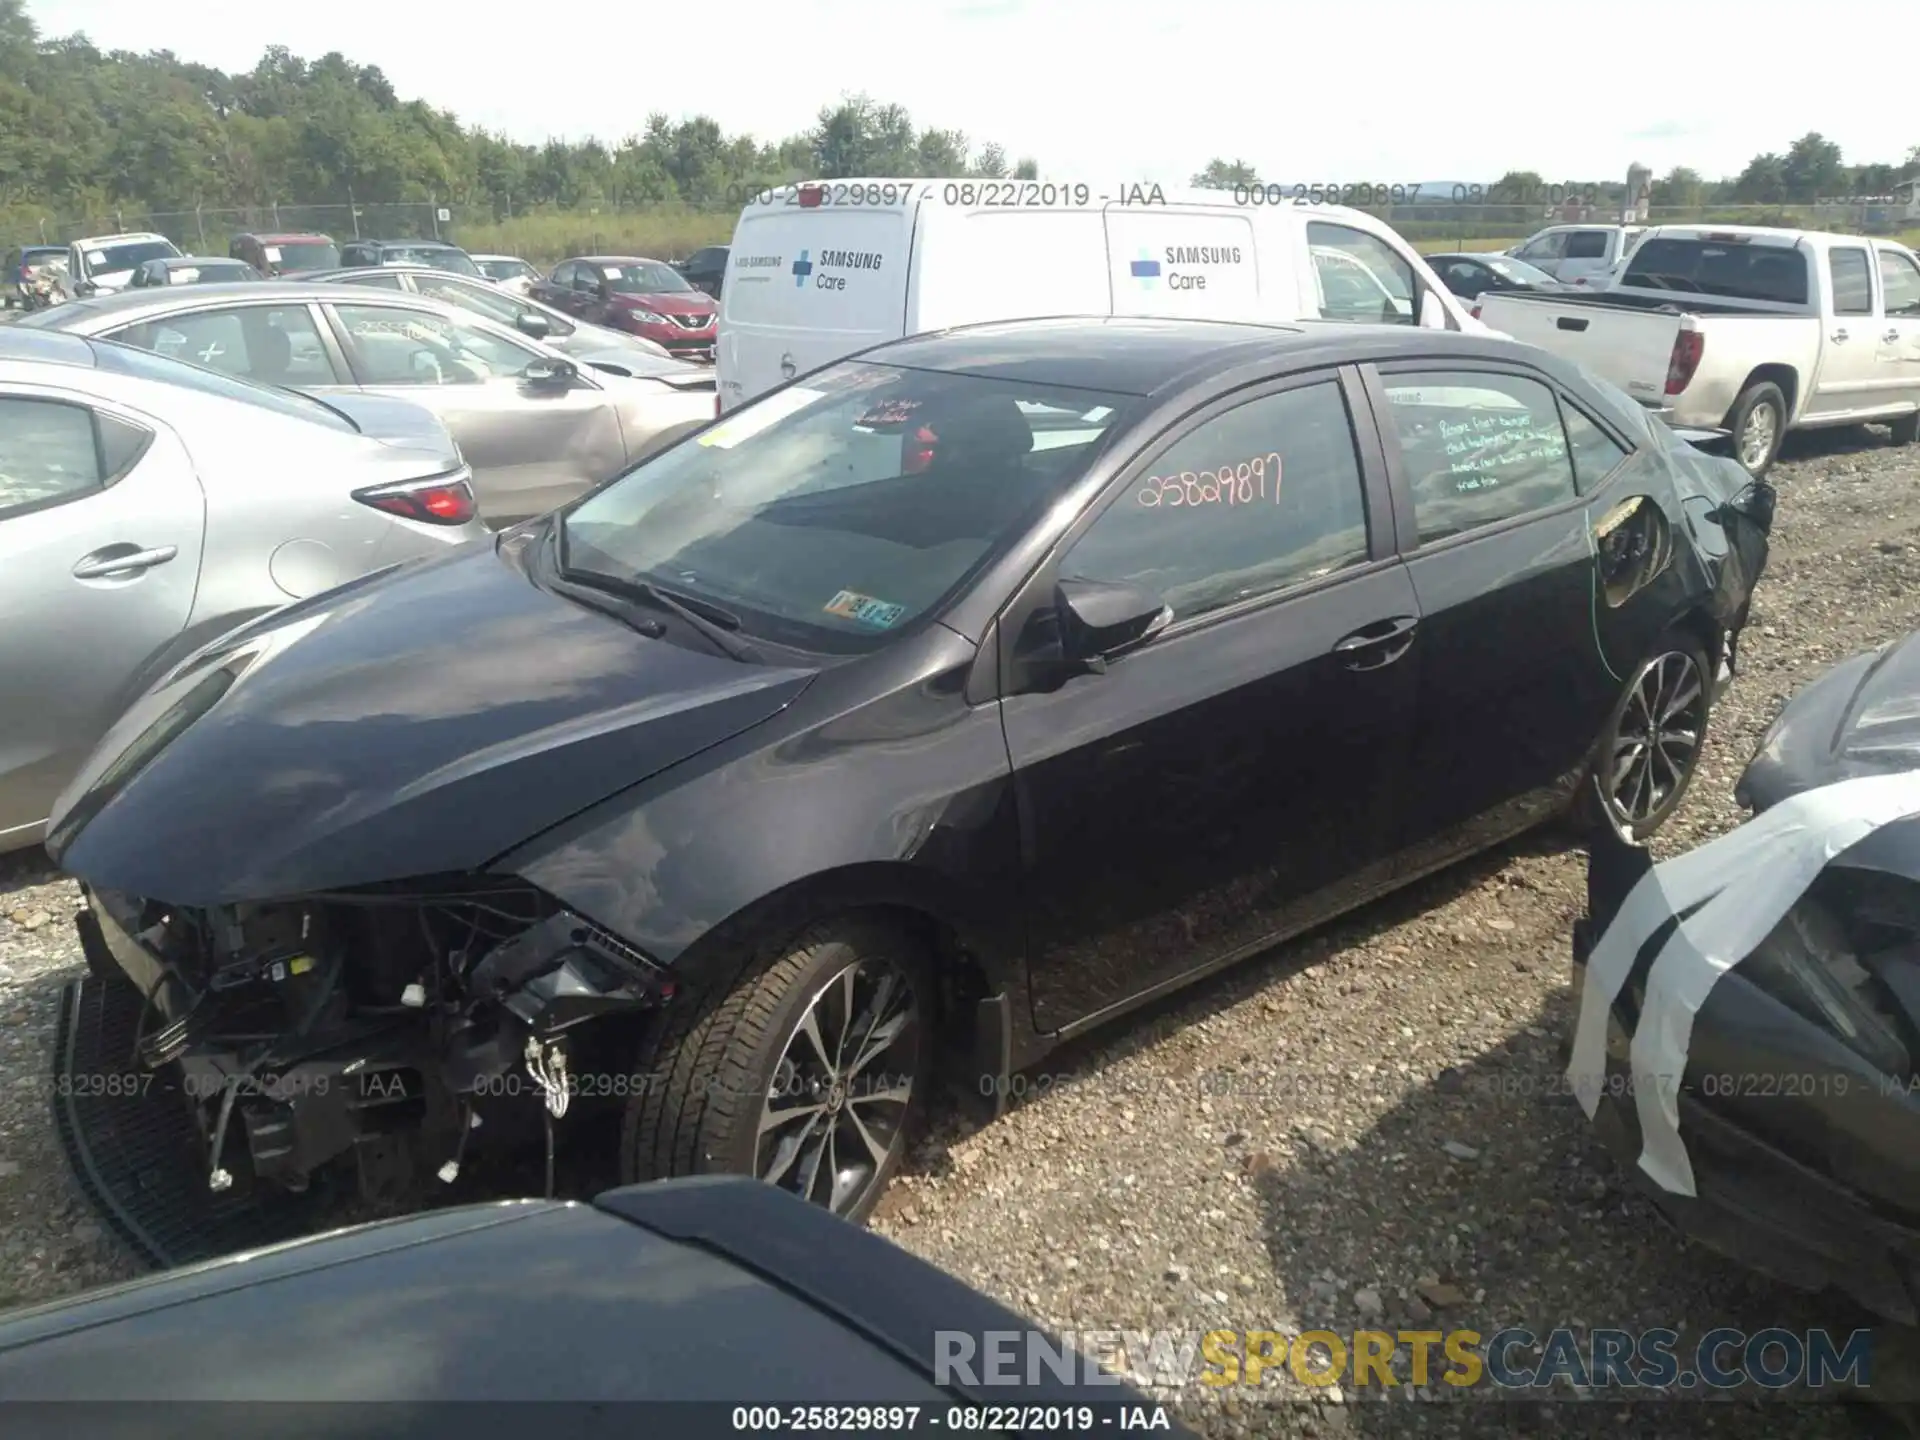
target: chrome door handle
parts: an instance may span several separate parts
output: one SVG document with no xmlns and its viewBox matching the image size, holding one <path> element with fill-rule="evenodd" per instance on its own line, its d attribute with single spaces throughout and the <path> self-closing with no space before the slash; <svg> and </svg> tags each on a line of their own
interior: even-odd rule
<svg viewBox="0 0 1920 1440">
<path fill-rule="evenodd" d="M 1845 329 L 1834 332 L 1830 337 L 1830 340 L 1835 343 L 1843 343 L 1847 341 L 1849 337 L 1849 333 Z"/>
<path fill-rule="evenodd" d="M 176 546 L 168 545 L 117 556 L 84 558 L 74 566 L 71 572 L 74 577 L 82 579 L 104 578 L 143 571 L 174 559 L 179 552 Z"/>
</svg>

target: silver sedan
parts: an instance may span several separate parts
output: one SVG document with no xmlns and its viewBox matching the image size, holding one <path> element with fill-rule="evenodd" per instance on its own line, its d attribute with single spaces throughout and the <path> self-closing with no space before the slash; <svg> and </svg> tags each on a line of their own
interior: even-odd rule
<svg viewBox="0 0 1920 1440">
<path fill-rule="evenodd" d="M 675 358 L 662 346 L 643 337 L 586 322 L 497 284 L 426 267 L 383 266 L 315 272 L 303 275 L 302 280 L 420 294 L 468 310 L 515 329 L 562 352 L 577 361 L 610 373 L 652 375 L 677 373 L 706 374 L 705 370 Z"/>
<path fill-rule="evenodd" d="M 422 296 L 302 281 L 201 286 L 88 299 L 31 315 L 22 324 L 108 338 L 236 375 L 325 397 L 366 391 L 414 401 L 441 416 L 471 466 L 484 520 L 499 527 L 561 506 L 640 458 L 714 418 L 716 395 L 711 371 L 688 366 L 649 376 L 608 374 L 472 312 Z"/>
<path fill-rule="evenodd" d="M 444 426 L 431 413 L 402 402 L 360 396 L 332 406 L 119 345 L 10 325 L 0 328 L 0 616 L 0 852 L 37 842 L 56 797 L 127 704 L 184 656 L 251 618 L 378 569 L 485 536 L 463 462 Z"/>
</svg>

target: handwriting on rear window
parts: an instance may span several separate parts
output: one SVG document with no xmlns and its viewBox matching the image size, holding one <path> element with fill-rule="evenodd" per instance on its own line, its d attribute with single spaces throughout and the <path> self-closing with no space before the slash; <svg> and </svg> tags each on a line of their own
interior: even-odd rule
<svg viewBox="0 0 1920 1440">
<path fill-rule="evenodd" d="M 1543 423 L 1528 411 L 1510 415 L 1474 415 L 1456 422 L 1441 422 L 1440 431 L 1449 460 L 1448 473 L 1455 478 L 1455 491 L 1462 493 L 1491 488 L 1512 474 L 1530 474 L 1541 465 L 1564 463 L 1567 448 L 1564 434 L 1556 422 Z"/>
<path fill-rule="evenodd" d="M 1137 503 L 1144 508 L 1220 505 L 1240 506 L 1271 498 L 1276 504 L 1280 497 L 1282 462 L 1278 451 L 1198 471 L 1187 470 L 1148 478 L 1136 495 Z"/>
</svg>

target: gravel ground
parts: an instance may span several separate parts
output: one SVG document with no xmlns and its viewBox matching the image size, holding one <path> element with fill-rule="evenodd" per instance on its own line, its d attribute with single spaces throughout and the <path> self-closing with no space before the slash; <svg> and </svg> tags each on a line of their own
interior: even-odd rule
<svg viewBox="0 0 1920 1440">
<path fill-rule="evenodd" d="M 977 1130 L 956 1117 L 940 1123 L 874 1221 L 894 1240 L 1057 1330 L 1453 1328 L 1759 1328 L 1872 1323 L 1840 1300 L 1787 1292 L 1671 1235 L 1591 1138 L 1575 1104 L 1558 1091 L 1559 1044 L 1571 1020 L 1567 934 L 1584 901 L 1583 855 L 1544 835 L 1469 862 L 1073 1048 L 1024 1080 L 1030 1096 L 1001 1121 Z M 1684 809 L 1657 842 L 1662 854 L 1685 849 L 1739 822 L 1730 787 L 1783 698 L 1830 663 L 1920 624 L 1920 450 L 1892 450 L 1879 430 L 1794 438 L 1775 475 L 1781 498 L 1770 569 L 1758 593 L 1739 678 L 1714 714 L 1709 751 Z M 59 987 L 82 963 L 68 918 L 76 893 L 36 852 L 0 861 L 0 1306 L 42 1299 L 136 1273 L 141 1266 L 94 1220 L 70 1181 L 50 1127 L 44 1087 Z M 1313 1392 L 1270 1375 L 1265 1390 L 1184 1395 L 1192 1421 L 1209 1434 L 1361 1436 L 1534 1429 L 1539 1419 L 1510 1406 L 1371 1403 L 1378 1393 Z M 1556 1429 L 1581 1421 L 1617 1433 L 1837 1436 L 1857 1433 L 1837 1405 L 1666 1404 L 1623 1415 L 1609 1406 L 1554 1407 Z"/>
</svg>

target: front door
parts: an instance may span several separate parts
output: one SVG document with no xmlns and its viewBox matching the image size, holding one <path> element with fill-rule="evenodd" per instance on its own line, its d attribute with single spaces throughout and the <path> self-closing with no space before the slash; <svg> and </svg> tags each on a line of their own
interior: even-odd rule
<svg viewBox="0 0 1920 1440">
<path fill-rule="evenodd" d="M 554 509 L 618 471 L 627 462 L 624 438 L 611 396 L 583 374 L 565 386 L 525 379 L 527 368 L 551 357 L 479 320 L 407 309 L 344 303 L 328 305 L 355 377 L 363 388 L 420 404 L 440 415 L 471 467 L 482 518 L 495 528 Z"/>
<path fill-rule="evenodd" d="M 148 666 L 186 629 L 199 573 L 206 505 L 189 457 L 174 434 L 149 420 L 95 409 L 67 391 L 0 385 L 0 614 L 8 618 L 0 634 L 0 840 L 20 839 L 45 820 L 55 799 L 94 745 L 149 679 Z"/>
<path fill-rule="evenodd" d="M 1565 799 L 1618 693 L 1597 653 L 1593 545 L 1554 391 L 1540 379 L 1452 362 L 1443 369 L 1400 365 L 1381 369 L 1378 393 L 1409 569 L 1421 612 L 1418 717 L 1402 820 L 1405 869 L 1423 869 L 1455 853 L 1499 839 Z"/>
<path fill-rule="evenodd" d="M 1877 327 L 1876 352 L 1880 371 L 1887 384 L 1882 391 L 1882 403 L 1904 402 L 1910 407 L 1920 404 L 1920 267 L 1908 253 L 1883 247 L 1876 250 L 1883 298 L 1883 319 Z"/>
<path fill-rule="evenodd" d="M 1329 373 L 1210 408 L 1144 453 L 1002 619 L 1002 641 L 1011 645 L 1004 719 L 1021 822 L 1034 1022 L 1044 1032 L 1070 1025 L 1320 917 L 1342 881 L 1360 884 L 1387 847 L 1411 723 L 1418 627 L 1412 585 L 1393 551 L 1384 504 L 1367 505 L 1368 479 L 1384 494 L 1374 442 L 1358 440 L 1342 378 Z M 1060 578 L 1134 582 L 1160 594 L 1174 610 L 1171 627 L 1098 673 L 1065 673 L 1059 661 L 1053 584 Z"/>
<path fill-rule="evenodd" d="M 1889 327 L 1878 322 L 1872 261 L 1867 247 L 1863 246 L 1836 246 L 1827 253 L 1827 274 L 1831 313 L 1819 352 L 1818 370 L 1806 410 L 1807 418 L 1828 418 L 1868 411 L 1889 403 L 1880 382 L 1884 380 L 1880 333 Z"/>
</svg>

